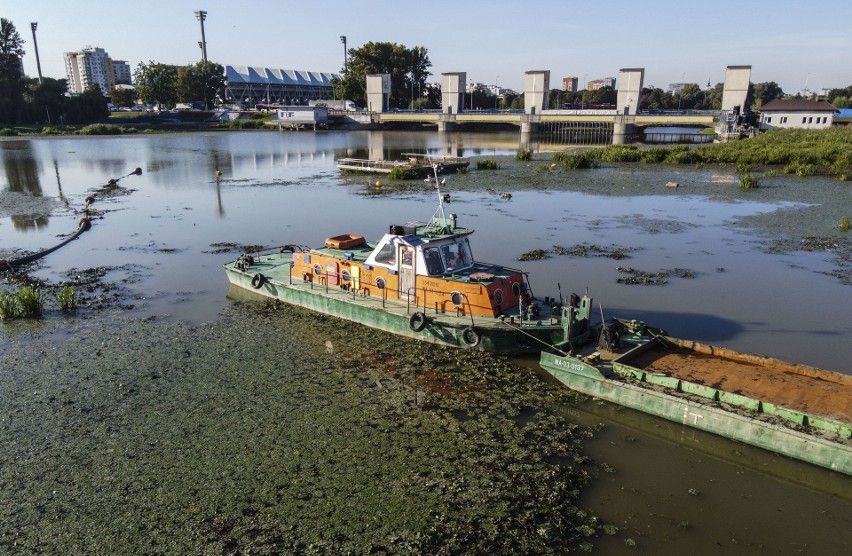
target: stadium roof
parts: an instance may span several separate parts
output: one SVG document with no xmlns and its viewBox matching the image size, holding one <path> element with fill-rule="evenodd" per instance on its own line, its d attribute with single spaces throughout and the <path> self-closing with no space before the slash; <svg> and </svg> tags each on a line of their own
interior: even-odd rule
<svg viewBox="0 0 852 556">
<path fill-rule="evenodd" d="M 226 81 L 230 84 L 244 83 L 248 84 L 310 86 L 318 86 L 331 87 L 331 80 L 340 77 L 338 74 L 280 69 L 248 66 L 236 66 L 226 65 L 225 70 Z"/>
</svg>

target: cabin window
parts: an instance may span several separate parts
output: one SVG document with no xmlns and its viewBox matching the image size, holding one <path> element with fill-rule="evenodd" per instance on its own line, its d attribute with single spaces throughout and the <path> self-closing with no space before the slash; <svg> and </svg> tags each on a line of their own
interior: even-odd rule
<svg viewBox="0 0 852 556">
<path fill-rule="evenodd" d="M 343 282 L 347 283 L 349 282 L 351 278 L 350 271 L 345 269 L 341 271 L 341 278 Z"/>
<path fill-rule="evenodd" d="M 515 297 L 520 298 L 521 296 L 521 285 L 517 282 L 516 282 L 512 284 L 512 292 Z"/>
<path fill-rule="evenodd" d="M 457 291 L 455 291 L 451 293 L 451 300 L 454 306 L 458 307 L 461 306 L 463 301 L 463 297 L 461 293 Z"/>
<path fill-rule="evenodd" d="M 439 275 L 444 273 L 444 266 L 439 253 L 439 249 L 432 247 L 423 249 L 423 253 L 428 275 Z"/>
<path fill-rule="evenodd" d="M 384 279 L 385 278 L 379 277 L 376 280 L 376 285 L 379 290 L 381 290 L 385 289 L 386 283 Z"/>
<path fill-rule="evenodd" d="M 401 265 L 408 267 L 413 267 L 414 255 L 414 249 L 410 247 L 407 247 L 402 250 Z"/>
<path fill-rule="evenodd" d="M 781 124 L 786 124 L 787 122 L 787 117 L 785 116 L 783 117 L 781 117 Z"/>
<path fill-rule="evenodd" d="M 771 116 L 767 116 L 765 120 L 766 123 L 771 123 L 772 119 L 772 117 Z"/>
<path fill-rule="evenodd" d="M 314 272 L 315 275 L 319 276 L 323 274 L 323 270 L 321 265 L 319 264 L 315 264 L 313 268 Z"/>
<path fill-rule="evenodd" d="M 389 242 L 385 244 L 375 256 L 375 262 L 378 263 L 392 265 L 396 263 L 396 248 L 393 242 Z"/>
<path fill-rule="evenodd" d="M 468 266 L 472 263 L 469 247 L 466 241 L 457 243 L 453 243 L 442 246 L 441 250 L 447 271 L 451 271 Z"/>
</svg>

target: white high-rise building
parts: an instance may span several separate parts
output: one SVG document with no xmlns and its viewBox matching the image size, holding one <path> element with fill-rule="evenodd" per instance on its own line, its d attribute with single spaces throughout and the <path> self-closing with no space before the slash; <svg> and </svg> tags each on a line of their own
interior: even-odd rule
<svg viewBox="0 0 852 556">
<path fill-rule="evenodd" d="M 132 85 L 130 64 L 128 62 L 121 60 L 112 60 L 112 70 L 115 84 Z"/>
<path fill-rule="evenodd" d="M 88 47 L 78 52 L 65 52 L 65 59 L 66 71 L 69 92 L 80 94 L 89 86 L 95 84 L 99 86 L 103 94 L 107 95 L 109 91 L 115 84 L 115 78 L 113 72 L 112 62 L 104 49 Z"/>
</svg>

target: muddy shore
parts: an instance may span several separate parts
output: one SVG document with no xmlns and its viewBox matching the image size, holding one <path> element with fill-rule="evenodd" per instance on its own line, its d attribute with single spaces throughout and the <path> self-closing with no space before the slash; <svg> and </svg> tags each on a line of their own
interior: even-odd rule
<svg viewBox="0 0 852 556">
<path fill-rule="evenodd" d="M 282 305 L 233 304 L 217 321 L 200 326 L 118 316 L 70 321 L 70 329 L 42 330 L 34 340 L 22 329 L 6 345 L 0 377 L 0 520 L 0 551 L 21 554 L 392 553 L 544 553 L 583 544 L 604 533 L 603 524 L 574 505 L 594 468 L 581 453 L 581 443 L 592 431 L 569 422 L 555 410 L 573 403 L 571 391 L 542 383 L 534 373 L 488 355 L 416 344 Z"/>
</svg>

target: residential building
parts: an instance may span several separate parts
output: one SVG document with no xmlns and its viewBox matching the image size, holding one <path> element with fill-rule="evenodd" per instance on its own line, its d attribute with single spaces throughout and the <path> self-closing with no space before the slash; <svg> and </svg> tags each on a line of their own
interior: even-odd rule
<svg viewBox="0 0 852 556">
<path fill-rule="evenodd" d="M 115 86 L 115 82 L 111 60 L 105 50 L 101 48 L 87 47 L 77 52 L 68 52 L 64 54 L 65 59 L 66 71 L 69 92 L 79 94 L 84 92 L 86 88 L 94 84 L 99 86 L 103 94 L 107 95 L 110 89 Z"/>
<path fill-rule="evenodd" d="M 766 130 L 778 128 L 790 128 L 823 129 L 831 127 L 836 109 L 832 104 L 826 101 L 820 101 L 801 99 L 775 99 L 760 107 L 760 130 Z"/>
<path fill-rule="evenodd" d="M 112 71 L 115 85 L 132 85 L 131 71 L 129 63 L 123 60 L 112 60 Z"/>
<path fill-rule="evenodd" d="M 595 90 L 600 89 L 605 87 L 609 87 L 615 89 L 616 82 L 616 78 L 612 77 L 608 77 L 589 81 L 587 84 L 587 90 Z"/>
<path fill-rule="evenodd" d="M 570 92 L 578 92 L 578 77 L 563 77 L 563 83 L 562 90 Z"/>
</svg>

